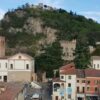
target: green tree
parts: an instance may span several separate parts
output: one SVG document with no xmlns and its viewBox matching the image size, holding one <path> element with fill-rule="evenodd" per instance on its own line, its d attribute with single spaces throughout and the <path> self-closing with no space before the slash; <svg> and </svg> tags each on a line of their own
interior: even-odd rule
<svg viewBox="0 0 100 100">
<path fill-rule="evenodd" d="M 47 73 L 47 77 L 53 77 L 53 71 L 54 69 L 58 69 L 59 67 L 63 65 L 62 54 L 62 47 L 61 47 L 59 42 L 56 42 L 52 43 L 53 44 L 47 46 L 44 50 L 45 50 L 45 53 L 42 53 L 40 56 L 36 57 L 36 64 L 37 70 L 46 71 Z"/>
<path fill-rule="evenodd" d="M 75 57 L 74 62 L 77 68 L 84 69 L 89 67 L 90 63 L 90 52 L 87 38 L 85 38 L 79 37 L 77 40 L 76 48 L 75 53 Z"/>
</svg>

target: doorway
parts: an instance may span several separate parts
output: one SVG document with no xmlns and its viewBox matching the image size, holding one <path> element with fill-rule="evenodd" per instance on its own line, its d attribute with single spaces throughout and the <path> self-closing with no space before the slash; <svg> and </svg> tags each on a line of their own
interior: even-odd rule
<svg viewBox="0 0 100 100">
<path fill-rule="evenodd" d="M 78 100 L 84 100 L 80 97 L 78 97 Z"/>
<path fill-rule="evenodd" d="M 4 82 L 7 82 L 7 76 L 4 76 Z"/>
<path fill-rule="evenodd" d="M 55 100 L 58 100 L 58 96 L 57 97 L 56 95 Z"/>
</svg>

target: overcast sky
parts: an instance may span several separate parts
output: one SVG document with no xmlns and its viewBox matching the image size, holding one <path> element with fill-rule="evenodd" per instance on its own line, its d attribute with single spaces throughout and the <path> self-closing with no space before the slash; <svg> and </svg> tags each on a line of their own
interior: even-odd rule
<svg viewBox="0 0 100 100">
<path fill-rule="evenodd" d="M 62 8 L 68 11 L 73 10 L 71 11 L 78 13 L 76 14 L 80 14 L 86 16 L 87 18 L 91 18 L 100 23 L 100 0 L 1 0 L 0 3 L 0 19 L 3 17 L 4 13 L 5 13 L 9 10 L 7 9 L 17 8 L 17 7 L 22 5 L 26 3 L 34 4 L 43 3 L 54 7 L 61 8 Z"/>
</svg>

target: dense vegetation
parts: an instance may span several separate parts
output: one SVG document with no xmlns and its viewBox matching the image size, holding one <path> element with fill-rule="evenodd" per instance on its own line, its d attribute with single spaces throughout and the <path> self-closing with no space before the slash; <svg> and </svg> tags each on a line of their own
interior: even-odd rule
<svg viewBox="0 0 100 100">
<path fill-rule="evenodd" d="M 47 77 L 53 77 L 53 70 L 51 69 L 58 69 L 58 66 L 62 66 L 63 64 L 63 60 L 61 59 L 62 53 L 62 49 L 59 42 L 55 41 L 55 42 L 51 44 L 53 45 L 49 45 L 45 48 L 43 49 L 47 52 L 40 54 L 42 55 L 37 56 L 36 58 L 36 62 L 37 70 L 40 69 L 42 71 L 46 71 L 47 73 Z"/>
<path fill-rule="evenodd" d="M 43 71 L 47 71 L 49 74 L 46 76 L 51 76 L 53 71 L 53 69 L 57 69 L 58 68 L 63 64 L 63 60 L 61 59 L 62 51 L 61 53 L 62 50 L 59 44 L 59 41 L 62 40 L 69 40 L 76 39 L 77 41 L 77 46 L 75 52 L 75 64 L 76 64 L 78 68 L 86 68 L 87 66 L 90 62 L 90 56 L 88 48 L 89 45 L 95 46 L 95 42 L 98 41 L 100 41 L 100 24 L 99 24 L 91 19 L 86 19 L 85 17 L 72 12 L 73 11 L 68 12 L 62 9 L 52 10 L 44 10 L 40 8 L 34 8 L 29 6 L 31 5 L 27 4 L 20 7 L 19 7 L 16 9 L 11 10 L 6 13 L 4 18 L 0 23 L 0 35 L 2 35 L 6 37 L 7 41 L 7 46 L 10 48 L 14 48 L 19 47 L 17 48 L 22 48 L 23 46 L 27 48 L 27 52 L 33 56 L 37 57 L 36 58 L 36 64 L 37 68 Z M 42 49 L 45 50 L 45 53 L 41 53 L 43 54 L 37 56 L 36 53 L 36 52 L 39 48 L 37 42 L 42 39 L 45 39 L 47 36 L 43 33 L 37 33 L 37 31 L 34 35 L 32 32 L 28 27 L 25 31 L 24 26 L 25 24 L 28 25 L 27 20 L 30 18 L 36 18 L 41 19 L 43 23 L 41 27 L 44 29 L 45 27 L 49 27 L 53 29 L 56 29 L 57 31 L 55 34 L 57 38 L 55 42 L 53 44 L 45 45 L 41 45 Z M 19 29 L 17 32 L 16 29 Z"/>
</svg>

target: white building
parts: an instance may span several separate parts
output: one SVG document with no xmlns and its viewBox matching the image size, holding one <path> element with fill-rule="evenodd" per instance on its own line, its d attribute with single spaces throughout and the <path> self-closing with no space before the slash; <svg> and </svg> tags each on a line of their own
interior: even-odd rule
<svg viewBox="0 0 100 100">
<path fill-rule="evenodd" d="M 91 62 L 92 68 L 100 70 L 100 56 L 93 56 L 91 60 Z"/>
<path fill-rule="evenodd" d="M 15 81 L 28 81 L 35 80 L 36 77 L 34 63 L 34 59 L 30 56 L 26 54 L 22 53 L 19 53 L 15 55 L 8 57 L 5 56 L 5 37 L 0 36 L 0 81 L 4 82 Z"/>
<path fill-rule="evenodd" d="M 72 64 L 71 66 L 69 65 L 68 65 L 61 67 L 60 72 L 60 79 L 56 80 L 53 81 L 53 91 L 52 100 L 77 100 L 75 99 L 76 97 L 76 75 L 74 71 L 76 71 L 72 68 L 73 69 L 68 68 L 75 65 Z M 68 73 L 68 70 L 66 74 L 66 72 L 66 68 L 69 69 L 70 69 Z"/>
<path fill-rule="evenodd" d="M 30 56 L 26 54 L 20 53 L 19 53 L 15 55 L 7 58 L 1 58 L 0 61 L 0 81 L 6 81 L 4 82 L 9 81 L 29 81 L 34 80 L 34 59 Z"/>
<path fill-rule="evenodd" d="M 8 69 L 8 60 L 5 58 L 1 58 L 0 61 L 0 81 L 7 81 Z"/>
</svg>

